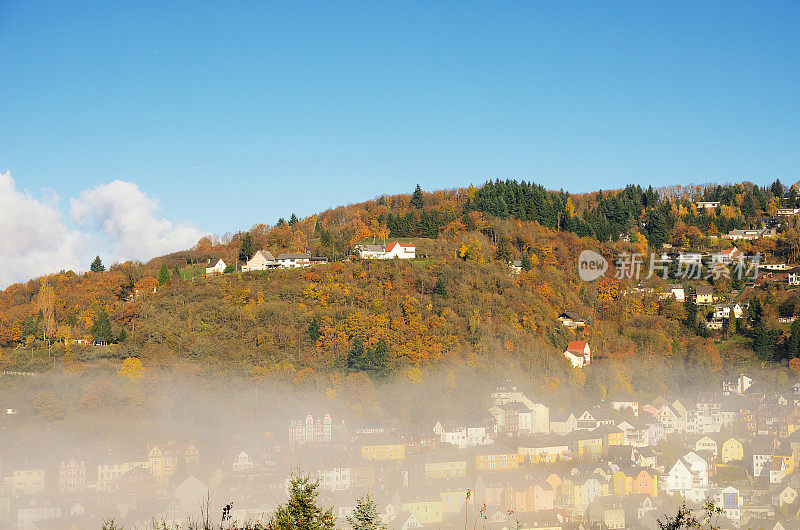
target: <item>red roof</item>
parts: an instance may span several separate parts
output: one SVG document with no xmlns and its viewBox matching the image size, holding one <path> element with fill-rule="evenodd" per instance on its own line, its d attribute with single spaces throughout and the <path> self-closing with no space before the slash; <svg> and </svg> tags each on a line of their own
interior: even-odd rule
<svg viewBox="0 0 800 530">
<path fill-rule="evenodd" d="M 572 352 L 583 354 L 585 348 L 589 343 L 586 341 L 570 341 L 567 348 L 567 351 Z"/>
<path fill-rule="evenodd" d="M 398 242 L 392 242 L 386 247 L 385 252 L 390 252 L 397 246 L 399 246 L 405 248 L 414 248 L 416 247 L 412 244 L 402 244 Z"/>
</svg>

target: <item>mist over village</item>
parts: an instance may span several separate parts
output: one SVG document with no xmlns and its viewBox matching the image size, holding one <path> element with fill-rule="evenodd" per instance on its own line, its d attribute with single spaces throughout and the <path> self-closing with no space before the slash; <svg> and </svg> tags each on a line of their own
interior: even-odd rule
<svg viewBox="0 0 800 530">
<path fill-rule="evenodd" d="M 800 530 L 800 107 L 797 100 L 800 5 L 795 2 L 638 4 L 554 3 L 180 3 L 9 2 L 0 4 L 0 65 L 5 73 L 0 106 L 0 530 Z"/>
</svg>

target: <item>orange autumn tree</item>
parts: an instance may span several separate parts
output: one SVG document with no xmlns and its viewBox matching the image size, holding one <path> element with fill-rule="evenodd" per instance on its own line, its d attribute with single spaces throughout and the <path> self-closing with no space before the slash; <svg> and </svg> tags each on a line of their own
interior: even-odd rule
<svg viewBox="0 0 800 530">
<path fill-rule="evenodd" d="M 800 379 L 800 358 L 796 357 L 793 357 L 789 362 L 789 368 L 794 372 L 796 376 Z"/>
</svg>

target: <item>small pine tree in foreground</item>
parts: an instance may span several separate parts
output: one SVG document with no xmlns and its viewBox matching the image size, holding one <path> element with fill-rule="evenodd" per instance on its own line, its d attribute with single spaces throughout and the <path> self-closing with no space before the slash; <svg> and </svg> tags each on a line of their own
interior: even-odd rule
<svg viewBox="0 0 800 530">
<path fill-rule="evenodd" d="M 268 530 L 333 530 L 336 526 L 332 508 L 324 510 L 317 505 L 319 483 L 310 479 L 311 477 L 291 474 L 289 488 L 289 498 L 287 502 L 279 506 L 267 525 Z"/>
<path fill-rule="evenodd" d="M 375 504 L 368 494 L 357 499 L 357 503 L 351 516 L 346 517 L 348 522 L 354 530 L 386 530 L 386 526 L 383 522 Z"/>
</svg>

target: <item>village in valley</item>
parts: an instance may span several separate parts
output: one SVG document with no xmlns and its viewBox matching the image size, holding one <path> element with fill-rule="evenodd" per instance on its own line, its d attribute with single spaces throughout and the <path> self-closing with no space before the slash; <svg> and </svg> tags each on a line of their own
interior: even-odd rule
<svg viewBox="0 0 800 530">
<path fill-rule="evenodd" d="M 99 513 L 133 530 L 150 529 L 154 520 L 180 525 L 210 498 L 216 507 L 234 500 L 231 515 L 240 522 L 264 520 L 284 497 L 289 475 L 302 472 L 319 481 L 322 505 L 331 506 L 341 522 L 351 513 L 357 497 L 369 493 L 390 529 L 405 530 L 416 528 L 462 528 L 465 521 L 478 520 L 481 528 L 614 529 L 654 528 L 657 519 L 674 512 L 683 502 L 695 507 L 711 499 L 722 511 L 718 528 L 795 529 L 800 523 L 800 382 L 777 395 L 760 392 L 759 382 L 743 374 L 715 389 L 709 388 L 690 396 L 663 396 L 645 402 L 627 394 L 565 410 L 543 396 L 533 400 L 512 381 L 502 381 L 486 399 L 485 409 L 409 429 L 395 420 L 354 419 L 324 410 L 310 410 L 282 420 L 253 418 L 258 434 L 238 434 L 228 441 L 224 452 L 200 440 L 155 440 L 136 454 L 116 454 L 110 450 L 90 455 L 85 448 L 63 453 L 60 460 L 37 459 L 18 446 L 1 465 L 0 522 L 23 529 L 97 528 Z M 587 366 L 591 355 L 588 343 L 570 344 L 569 355 L 583 355 Z M 14 410 L 6 410 L 6 421 L 13 418 Z"/>
</svg>

